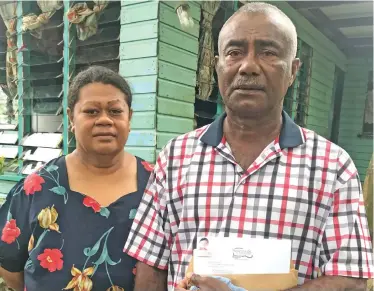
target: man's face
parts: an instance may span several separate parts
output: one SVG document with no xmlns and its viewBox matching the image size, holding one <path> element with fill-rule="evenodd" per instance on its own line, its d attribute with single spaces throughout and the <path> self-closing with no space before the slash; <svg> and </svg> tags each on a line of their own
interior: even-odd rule
<svg viewBox="0 0 374 291">
<path fill-rule="evenodd" d="M 261 116 L 270 112 L 274 109 L 282 107 L 284 97 L 288 88 L 293 82 L 299 66 L 299 60 L 294 58 L 290 41 L 290 33 L 287 27 L 277 19 L 275 15 L 268 15 L 260 13 L 239 13 L 221 31 L 219 47 L 219 55 L 216 67 L 217 71 L 219 88 L 225 104 L 232 114 L 242 117 Z"/>
<path fill-rule="evenodd" d="M 203 240 L 201 241 L 200 242 L 200 248 L 207 248 L 208 246 L 208 241 L 207 240 Z"/>
</svg>

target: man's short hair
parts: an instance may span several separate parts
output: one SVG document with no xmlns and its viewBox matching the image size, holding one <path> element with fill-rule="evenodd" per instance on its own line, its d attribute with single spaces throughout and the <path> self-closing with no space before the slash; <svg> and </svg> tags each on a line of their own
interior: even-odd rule
<svg viewBox="0 0 374 291">
<path fill-rule="evenodd" d="M 244 5 L 231 16 L 226 22 L 222 28 L 234 18 L 239 14 L 244 13 L 255 13 L 270 14 L 275 13 L 279 15 L 284 21 L 286 25 L 289 29 L 291 34 L 289 41 L 291 42 L 292 46 L 291 45 L 292 50 L 291 52 L 293 57 L 296 57 L 297 49 L 297 35 L 296 28 L 291 19 L 282 11 L 277 7 L 268 3 L 260 2 L 251 2 Z"/>
<path fill-rule="evenodd" d="M 201 238 L 203 239 L 200 239 L 199 243 L 204 241 L 208 242 L 210 241 L 206 238 Z"/>
</svg>

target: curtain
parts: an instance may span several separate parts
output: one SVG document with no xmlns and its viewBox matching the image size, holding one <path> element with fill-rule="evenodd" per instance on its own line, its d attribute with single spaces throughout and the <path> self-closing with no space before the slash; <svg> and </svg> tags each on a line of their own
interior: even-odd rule
<svg viewBox="0 0 374 291">
<path fill-rule="evenodd" d="M 197 83 L 199 95 L 198 99 L 207 100 L 212 92 L 214 82 L 214 78 L 213 76 L 215 68 L 214 53 L 214 42 L 212 32 L 212 25 L 213 19 L 218 10 L 220 5 L 220 1 L 202 1 L 201 4 L 202 15 L 201 24 L 201 28 L 199 44 L 198 68 L 197 79 Z"/>
<path fill-rule="evenodd" d="M 6 33 L 7 41 L 6 64 L 6 86 L 3 91 L 7 96 L 7 101 L 6 103 L 8 120 L 9 122 L 14 119 L 14 115 L 13 100 L 17 93 L 17 53 L 16 30 L 16 16 L 17 2 L 15 1 L 0 6 L 0 14 L 2 18 L 7 29 Z"/>
<path fill-rule="evenodd" d="M 39 7 L 43 12 L 38 16 L 33 13 L 23 16 L 22 31 L 30 31 L 31 34 L 39 39 L 43 38 L 42 37 L 42 30 L 40 30 L 41 27 L 49 22 L 50 18 L 54 15 L 55 12 L 63 7 L 63 1 L 53 0 L 38 0 L 37 3 Z"/>
<path fill-rule="evenodd" d="M 67 15 L 69 22 L 76 24 L 77 34 L 77 38 L 82 41 L 83 41 L 96 34 L 98 26 L 98 18 L 101 12 L 105 9 L 108 4 L 109 0 L 96 0 L 98 1 L 93 1 L 95 4 L 92 10 L 88 7 L 86 3 L 77 3 L 68 11 Z"/>
</svg>

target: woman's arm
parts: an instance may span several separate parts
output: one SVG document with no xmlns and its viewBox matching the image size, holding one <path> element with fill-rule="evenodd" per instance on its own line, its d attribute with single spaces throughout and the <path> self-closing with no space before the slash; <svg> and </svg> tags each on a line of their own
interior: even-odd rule
<svg viewBox="0 0 374 291">
<path fill-rule="evenodd" d="M 167 290 L 167 271 L 161 270 L 158 269 L 141 262 L 137 262 L 137 270 L 135 280 L 135 286 L 134 291 L 142 291 L 146 290 L 159 291 L 163 291 Z"/>
<path fill-rule="evenodd" d="M 28 195 L 24 190 L 24 180 L 19 181 L 9 193 L 4 204 L 0 208 L 0 277 L 2 277 L 8 286 L 17 291 L 24 291 L 24 267 L 29 255 L 28 250 L 31 235 L 29 221 L 29 213 L 31 206 L 33 195 Z"/>
<path fill-rule="evenodd" d="M 9 287 L 15 290 L 16 291 L 23 291 L 24 289 L 24 272 L 10 272 L 0 267 L 0 277 L 2 277 L 7 285 L 7 287 Z"/>
</svg>

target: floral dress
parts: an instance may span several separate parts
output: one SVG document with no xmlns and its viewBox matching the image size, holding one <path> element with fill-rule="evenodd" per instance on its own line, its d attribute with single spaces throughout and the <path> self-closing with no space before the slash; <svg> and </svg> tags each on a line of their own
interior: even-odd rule
<svg viewBox="0 0 374 291">
<path fill-rule="evenodd" d="M 8 195 L 5 203 L 0 209 L 0 226 L 2 230 L 0 242 L 0 266 L 11 272 L 17 272 L 24 271 L 25 283 L 25 291 L 54 291 L 60 290 L 87 291 L 91 290 L 100 291 L 129 291 L 133 289 L 136 260 L 123 253 L 123 247 L 128 235 L 135 215 L 153 166 L 137 157 L 137 191 L 126 195 L 118 199 L 107 207 L 103 207 L 93 199 L 80 193 L 73 191 L 69 188 L 65 156 L 50 161 L 46 166 L 15 185 Z"/>
</svg>

